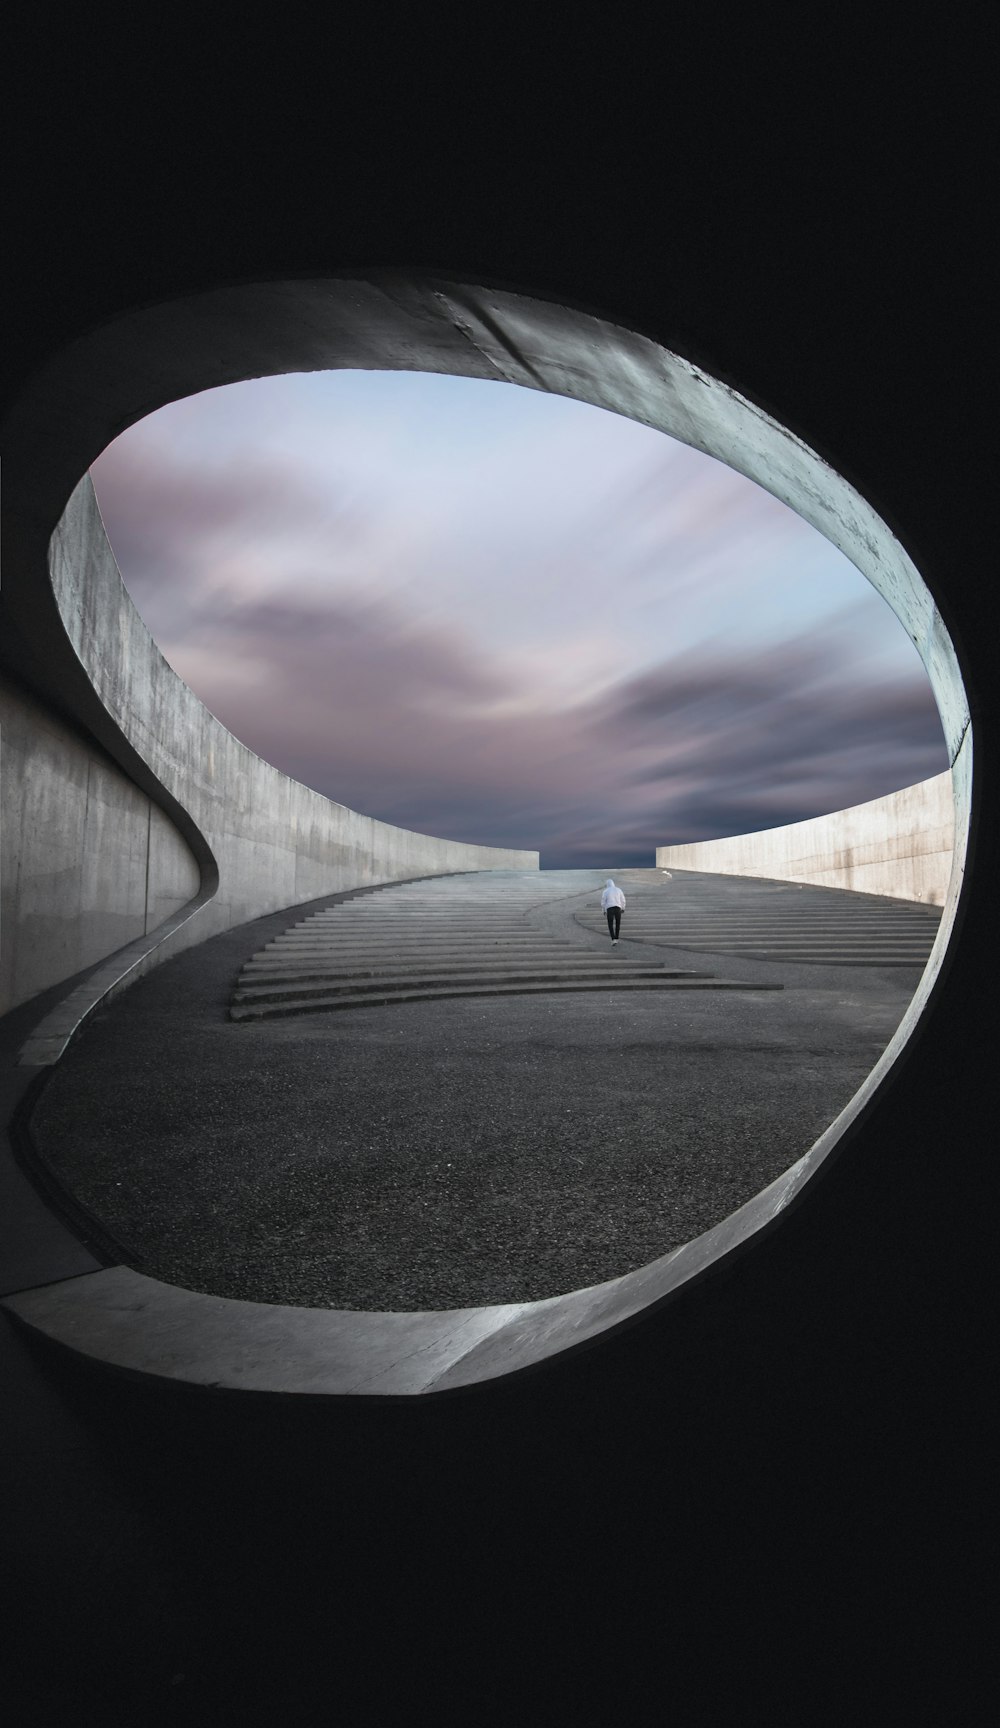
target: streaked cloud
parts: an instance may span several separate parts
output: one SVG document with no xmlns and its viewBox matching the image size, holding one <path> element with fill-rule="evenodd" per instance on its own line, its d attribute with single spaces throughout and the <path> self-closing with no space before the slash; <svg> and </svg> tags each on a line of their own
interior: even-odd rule
<svg viewBox="0 0 1000 1728">
<path fill-rule="evenodd" d="M 170 662 L 226 725 L 259 754 L 340 802 L 410 828 L 490 843 L 541 847 L 544 864 L 651 862 L 655 844 L 777 825 L 886 793 L 946 767 L 941 731 L 925 675 L 899 623 L 846 560 L 783 506 L 718 463 L 612 415 L 510 387 L 411 375 L 333 374 L 259 381 L 174 404 L 119 438 L 94 466 L 99 501 L 126 582 Z"/>
</svg>

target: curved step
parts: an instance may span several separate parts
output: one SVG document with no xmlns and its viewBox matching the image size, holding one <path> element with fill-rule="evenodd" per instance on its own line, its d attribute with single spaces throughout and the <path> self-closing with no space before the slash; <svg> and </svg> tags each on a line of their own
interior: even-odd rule
<svg viewBox="0 0 1000 1728">
<path fill-rule="evenodd" d="M 582 982 L 570 979 L 559 982 L 499 984 L 461 984 L 449 981 L 441 984 L 393 989 L 376 986 L 369 992 L 356 991 L 285 1003 L 246 1004 L 234 1001 L 229 1010 L 229 1018 L 234 1021 L 258 1020 L 307 1013 L 451 998 L 562 993 L 600 990 L 617 992 L 623 990 L 710 990 L 769 991 L 782 989 L 781 984 L 769 983 L 748 984 L 742 981 L 717 979 L 708 975 L 698 975 L 685 978 L 666 978 L 654 977 Z"/>
<path fill-rule="evenodd" d="M 713 975 L 637 966 L 610 970 L 591 966 L 581 969 L 497 969 L 467 968 L 465 976 L 446 969 L 414 968 L 407 972 L 390 967 L 369 972 L 267 981 L 239 981 L 232 997 L 233 1003 L 250 1004 L 396 989 L 436 988 L 450 982 L 463 986 L 491 987 L 496 986 L 511 987 L 523 985 L 584 986 L 589 984 L 596 988 L 617 988 L 621 982 L 643 979 L 666 983 L 695 978 L 703 981 Z"/>
<path fill-rule="evenodd" d="M 429 887 L 385 887 L 363 901 L 342 902 L 298 922 L 251 957 L 235 981 L 229 1011 L 232 1021 L 250 1021 L 387 1004 L 453 998 L 593 991 L 782 988 L 773 982 L 755 986 L 645 956 L 630 958 L 623 946 L 584 946 L 526 921 L 552 898 L 537 881 L 498 883 L 481 878 L 473 882 L 440 880 Z"/>
<path fill-rule="evenodd" d="M 747 879 L 676 877 L 659 883 L 630 886 L 622 926 L 622 940 L 701 953 L 769 962 L 831 966 L 923 969 L 929 958 L 940 923 L 940 909 L 903 903 L 895 904 L 847 895 L 845 891 L 793 884 L 784 885 Z M 593 934 L 607 929 L 603 915 L 591 903 L 575 912 L 576 923 Z"/>
</svg>

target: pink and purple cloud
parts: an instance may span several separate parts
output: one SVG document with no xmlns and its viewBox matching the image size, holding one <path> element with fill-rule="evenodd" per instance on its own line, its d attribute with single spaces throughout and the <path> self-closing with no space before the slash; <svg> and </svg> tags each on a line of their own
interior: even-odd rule
<svg viewBox="0 0 1000 1728">
<path fill-rule="evenodd" d="M 120 436 L 92 469 L 102 511 L 126 583 L 170 663 L 235 734 L 260 755 L 339 802 L 402 826 L 473 841 L 540 848 L 544 866 L 653 863 L 655 845 L 774 826 L 875 797 L 943 770 L 948 763 L 927 676 L 890 609 L 840 554 L 776 500 L 710 458 L 608 413 L 508 386 L 411 374 L 339 374 L 264 379 L 175 403 Z"/>
</svg>

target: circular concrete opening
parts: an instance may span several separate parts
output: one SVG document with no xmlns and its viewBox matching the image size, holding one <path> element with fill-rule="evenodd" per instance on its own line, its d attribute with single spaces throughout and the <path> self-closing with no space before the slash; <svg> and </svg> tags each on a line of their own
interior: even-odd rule
<svg viewBox="0 0 1000 1728">
<path fill-rule="evenodd" d="M 844 1113 L 790 1171 L 722 1224 L 666 1258 L 602 1286 L 537 1303 L 434 1315 L 357 1315 L 260 1308 L 153 1285 L 141 1338 L 122 1269 L 104 1274 L 91 1295 L 101 1313 L 102 1352 L 111 1359 L 146 1368 L 157 1359 L 155 1307 L 175 1342 L 172 1372 L 183 1378 L 273 1388 L 388 1393 L 451 1389 L 526 1367 L 637 1316 L 779 1219 L 874 1094 L 927 1002 L 954 922 L 968 835 L 971 741 L 968 708 L 953 648 L 926 585 L 898 540 L 864 498 L 802 442 L 730 388 L 652 341 L 601 319 L 511 292 L 381 275 L 377 278 L 268 284 L 214 292 L 133 314 L 75 344 L 37 379 L 13 418 L 13 488 L 20 540 L 19 577 L 37 585 L 51 534 L 53 588 L 63 626 L 121 759 L 138 764 L 201 839 L 203 871 L 224 854 L 220 786 L 211 786 L 211 763 L 178 760 L 161 710 L 151 713 L 121 647 L 124 632 L 143 633 L 126 597 L 118 596 L 118 633 L 83 603 L 88 567 L 103 556 L 99 519 L 76 499 L 59 523 L 69 493 L 112 437 L 156 406 L 217 384 L 277 372 L 354 367 L 437 371 L 500 379 L 575 397 L 640 421 L 714 456 L 768 490 L 831 540 L 881 592 L 916 645 L 927 670 L 944 727 L 955 792 L 955 865 L 938 941 L 917 995 L 883 1057 Z M 199 932 L 208 936 L 233 918 L 212 924 L 213 894 L 206 900 Z M 242 1366 L 230 1365 L 238 1337 Z M 254 1335 L 247 1372 L 247 1326 Z"/>
<path fill-rule="evenodd" d="M 538 848 L 542 870 L 651 865 L 658 847 L 781 827 L 852 807 L 937 775 L 948 766 L 929 684 L 900 622 L 851 562 L 795 513 L 721 462 L 623 416 L 516 384 L 430 373 L 337 371 L 252 379 L 173 402 L 116 438 L 90 471 L 102 517 L 127 588 L 169 663 L 225 726 L 256 755 L 333 800 L 406 829 L 484 844 Z M 929 899 L 915 879 L 883 883 L 864 871 L 842 886 Z M 878 831 L 858 835 L 859 856 Z"/>
</svg>

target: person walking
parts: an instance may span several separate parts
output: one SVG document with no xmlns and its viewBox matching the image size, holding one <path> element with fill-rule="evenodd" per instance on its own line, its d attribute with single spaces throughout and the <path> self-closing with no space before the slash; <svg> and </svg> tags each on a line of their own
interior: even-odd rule
<svg viewBox="0 0 1000 1728">
<path fill-rule="evenodd" d="M 608 878 L 601 899 L 601 907 L 606 913 L 612 944 L 618 943 L 621 921 L 621 916 L 626 904 L 626 899 L 622 891 L 617 887 L 612 879 Z"/>
</svg>

